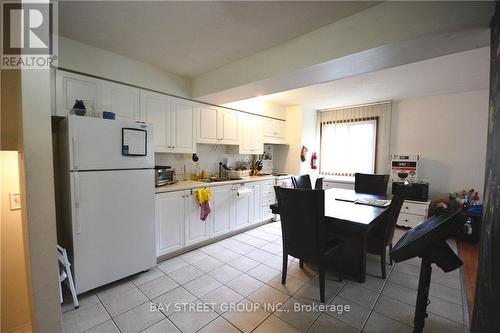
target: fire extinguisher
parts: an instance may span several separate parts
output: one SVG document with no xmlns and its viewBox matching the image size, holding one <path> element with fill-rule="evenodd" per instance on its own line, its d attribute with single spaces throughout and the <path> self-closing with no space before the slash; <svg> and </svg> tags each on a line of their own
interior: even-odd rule
<svg viewBox="0 0 500 333">
<path fill-rule="evenodd" d="M 316 152 L 314 152 L 311 157 L 311 169 L 317 169 L 317 156 Z"/>
</svg>

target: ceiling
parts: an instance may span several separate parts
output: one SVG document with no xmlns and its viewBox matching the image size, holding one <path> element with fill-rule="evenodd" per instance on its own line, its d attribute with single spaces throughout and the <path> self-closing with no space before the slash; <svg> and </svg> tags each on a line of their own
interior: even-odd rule
<svg viewBox="0 0 500 333">
<path fill-rule="evenodd" d="M 61 1 L 58 8 L 59 14 L 59 34 L 75 40 L 157 66 L 172 73 L 191 78 L 229 63 L 290 40 L 368 8 L 378 2 L 353 1 L 158 1 Z"/>
<path fill-rule="evenodd" d="M 489 88 L 489 47 L 484 47 L 439 57 L 369 73 L 329 82 L 259 97 L 267 101 L 285 106 L 292 105 L 303 105 L 304 107 L 318 110 L 373 102 L 439 95 L 485 89 Z"/>
</svg>

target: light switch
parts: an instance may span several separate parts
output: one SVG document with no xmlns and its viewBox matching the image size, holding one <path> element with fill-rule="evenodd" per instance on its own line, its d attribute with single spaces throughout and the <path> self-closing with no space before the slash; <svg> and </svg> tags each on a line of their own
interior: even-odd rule
<svg viewBox="0 0 500 333">
<path fill-rule="evenodd" d="M 21 200 L 20 193 L 18 193 L 10 192 L 10 209 L 12 210 L 16 210 L 21 209 Z"/>
</svg>

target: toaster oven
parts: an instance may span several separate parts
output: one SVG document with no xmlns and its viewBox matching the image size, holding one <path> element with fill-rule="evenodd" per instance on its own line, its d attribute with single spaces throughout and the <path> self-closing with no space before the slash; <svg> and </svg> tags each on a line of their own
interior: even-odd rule
<svg viewBox="0 0 500 333">
<path fill-rule="evenodd" d="M 172 167 L 168 166 L 155 166 L 155 185 L 156 187 L 177 183 L 177 180 L 175 180 L 175 171 Z"/>
</svg>

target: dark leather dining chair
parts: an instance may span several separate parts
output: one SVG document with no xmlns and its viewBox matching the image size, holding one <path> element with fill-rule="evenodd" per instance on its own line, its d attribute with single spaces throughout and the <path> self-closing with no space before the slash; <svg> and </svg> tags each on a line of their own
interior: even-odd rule
<svg viewBox="0 0 500 333">
<path fill-rule="evenodd" d="M 322 190 L 323 188 L 323 182 L 324 178 L 322 177 L 318 177 L 315 182 L 315 184 L 314 189 L 317 190 Z"/>
<path fill-rule="evenodd" d="M 325 202 L 323 190 L 314 190 L 292 189 L 275 186 L 275 192 L 280 209 L 282 232 L 283 253 L 282 284 L 286 283 L 288 256 L 289 255 L 299 259 L 301 263 L 304 261 L 318 265 L 320 289 L 320 298 L 321 302 L 325 302 L 325 275 L 326 265 L 330 258 L 334 256 L 341 258 L 342 254 L 343 241 L 332 237 L 325 232 L 325 223 L 324 206 Z M 341 260 L 338 260 L 338 272 L 339 280 L 342 281 L 342 273 Z"/>
<path fill-rule="evenodd" d="M 360 193 L 372 194 L 379 195 L 386 195 L 389 178 L 389 175 L 381 175 L 371 174 L 355 173 L 355 192 Z"/>
<path fill-rule="evenodd" d="M 367 239 L 367 249 L 368 253 L 379 255 L 381 256 L 381 268 L 382 278 L 386 279 L 386 248 L 389 247 L 389 253 L 392 249 L 392 243 L 395 229 L 399 214 L 405 199 L 409 193 L 410 185 L 406 185 L 401 187 L 399 191 L 394 194 L 389 207 L 387 216 L 384 220 L 369 231 Z M 390 264 L 392 265 L 392 260 L 390 260 Z"/>
<path fill-rule="evenodd" d="M 311 183 L 311 179 L 309 175 L 302 175 L 297 177 L 293 176 L 291 178 L 292 180 L 293 188 L 300 189 L 312 189 Z"/>
</svg>

